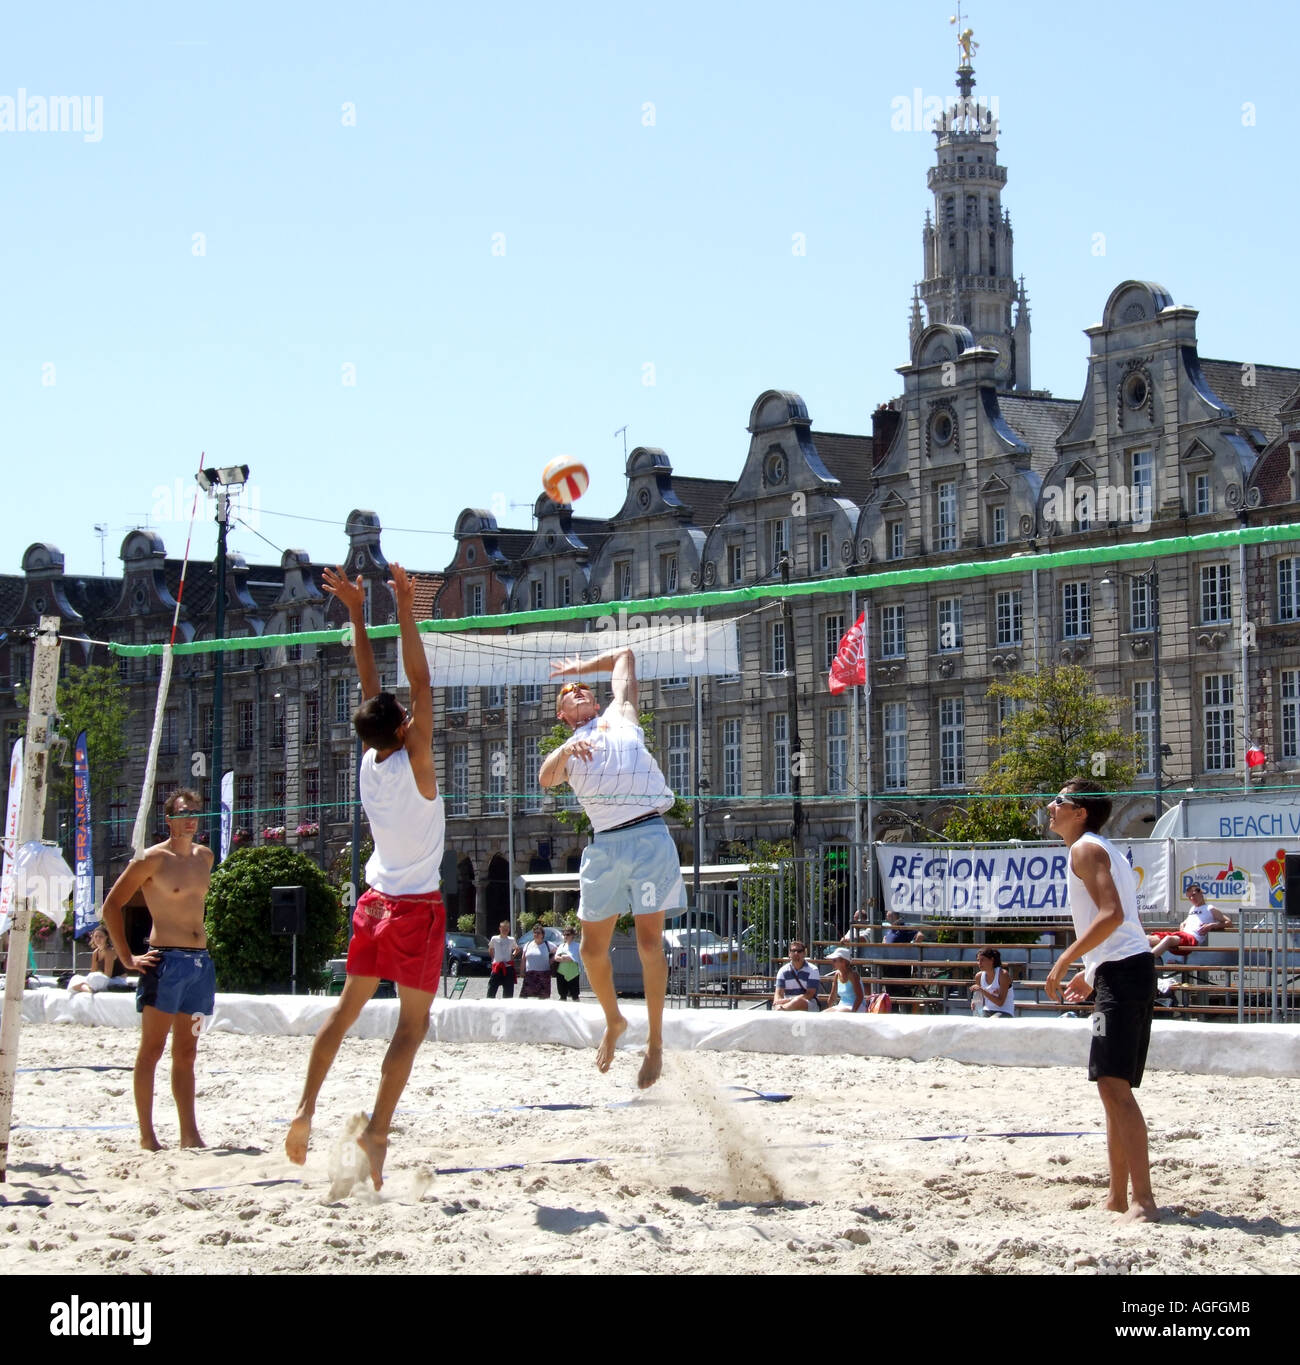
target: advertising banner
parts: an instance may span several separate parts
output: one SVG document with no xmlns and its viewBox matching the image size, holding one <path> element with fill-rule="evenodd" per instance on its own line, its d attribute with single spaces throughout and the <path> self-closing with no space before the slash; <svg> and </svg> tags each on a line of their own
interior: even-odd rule
<svg viewBox="0 0 1300 1365">
<path fill-rule="evenodd" d="M 97 925 L 98 916 L 94 892 L 94 871 L 92 841 L 92 819 L 88 759 L 87 734 L 83 729 L 77 736 L 74 748 L 74 936 L 79 937 Z"/>
</svg>

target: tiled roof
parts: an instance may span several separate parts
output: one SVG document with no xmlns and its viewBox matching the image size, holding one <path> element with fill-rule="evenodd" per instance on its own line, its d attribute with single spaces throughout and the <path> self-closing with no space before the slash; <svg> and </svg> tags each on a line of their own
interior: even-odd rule
<svg viewBox="0 0 1300 1365">
<path fill-rule="evenodd" d="M 1010 393 L 997 393 L 997 403 L 1009 426 L 1029 445 L 1035 456 L 1043 457 L 1044 466 L 1056 460 L 1056 442 L 1076 413 L 1078 406 L 1077 401 L 1035 397 Z"/>
<path fill-rule="evenodd" d="M 1201 370 L 1216 395 L 1235 411 L 1238 423 L 1262 430 L 1269 441 L 1276 439 L 1282 432 L 1278 415 L 1300 383 L 1300 370 L 1288 367 L 1261 365 L 1253 366 L 1254 385 L 1242 383 L 1248 373 L 1241 362 L 1213 360 L 1201 358 Z"/>
<path fill-rule="evenodd" d="M 444 576 L 440 573 L 413 573 L 414 590 L 414 614 L 417 621 L 426 620 L 432 618 L 434 598 L 444 582 Z"/>
<path fill-rule="evenodd" d="M 0 575 L 0 624 L 6 624 L 12 620 L 22 601 L 25 589 L 26 578 L 21 575 Z"/>
<path fill-rule="evenodd" d="M 1291 481 L 1291 458 L 1289 446 L 1286 442 L 1278 442 L 1263 456 L 1251 474 L 1249 483 L 1259 489 L 1264 505 L 1277 505 L 1291 501 L 1292 496 Z"/>
<path fill-rule="evenodd" d="M 810 432 L 811 439 L 823 463 L 831 474 L 840 480 L 841 486 L 838 496 L 858 505 L 863 503 L 871 491 L 871 477 L 873 441 L 871 436 L 815 431 Z"/>
<path fill-rule="evenodd" d="M 672 488 L 677 497 L 692 513 L 692 524 L 702 530 L 707 532 L 716 524 L 724 509 L 727 496 L 734 486 L 734 481 L 713 479 L 672 476 Z"/>
</svg>

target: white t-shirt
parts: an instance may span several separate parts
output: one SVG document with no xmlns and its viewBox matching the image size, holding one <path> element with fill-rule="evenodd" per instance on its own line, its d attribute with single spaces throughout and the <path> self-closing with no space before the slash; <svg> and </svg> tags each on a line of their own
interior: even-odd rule
<svg viewBox="0 0 1300 1365">
<path fill-rule="evenodd" d="M 438 890 L 444 849 L 445 821 L 442 794 L 429 801 L 418 789 L 407 751 L 403 747 L 378 763 L 375 749 L 366 749 L 360 768 L 359 791 L 374 840 L 374 851 L 366 865 L 365 876 L 370 886 L 380 893 L 391 896 L 428 894 Z"/>
<path fill-rule="evenodd" d="M 512 961 L 517 944 L 513 937 L 509 935 L 499 935 L 491 937 L 490 944 L 493 964 Z"/>
<path fill-rule="evenodd" d="M 525 971 L 540 971 L 549 970 L 551 959 L 550 946 L 545 939 L 539 942 L 530 935 L 523 948 Z"/>
<path fill-rule="evenodd" d="M 1207 903 L 1199 907 L 1192 908 L 1179 927 L 1184 932 L 1194 934 L 1200 944 L 1204 945 L 1207 941 L 1210 928 L 1218 918 L 1216 909 Z"/>
<path fill-rule="evenodd" d="M 1084 833 L 1070 850 L 1067 859 L 1067 888 L 1076 941 L 1082 937 L 1100 912 L 1082 880 L 1073 872 L 1072 853 L 1085 841 L 1095 842 L 1106 852 L 1110 860 L 1111 875 L 1118 892 L 1123 912 L 1123 922 L 1106 940 L 1083 955 L 1085 978 L 1089 986 L 1095 986 L 1095 971 L 1104 962 L 1123 960 L 1149 950 L 1146 934 L 1138 918 L 1135 873 L 1127 860 L 1107 839 L 1092 833 Z"/>
<path fill-rule="evenodd" d="M 608 830 L 650 814 L 666 812 L 673 804 L 673 794 L 654 758 L 645 746 L 643 728 L 609 709 L 573 731 L 573 737 L 586 740 L 592 748 L 592 757 L 586 761 L 570 755 L 565 768 L 565 777 L 597 832 Z"/>
</svg>

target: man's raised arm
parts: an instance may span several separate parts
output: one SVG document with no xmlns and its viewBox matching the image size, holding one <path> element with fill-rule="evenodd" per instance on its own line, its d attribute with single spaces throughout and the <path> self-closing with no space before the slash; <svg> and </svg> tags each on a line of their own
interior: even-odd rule
<svg viewBox="0 0 1300 1365">
<path fill-rule="evenodd" d="M 346 577 L 341 567 L 331 569 L 327 567 L 323 571 L 324 590 L 334 596 L 347 608 L 352 629 L 354 655 L 361 683 L 363 699 L 368 699 L 380 693 L 380 679 L 366 627 L 364 581 L 359 575 L 354 583 Z"/>
<path fill-rule="evenodd" d="M 389 564 L 394 577 L 388 582 L 396 600 L 403 664 L 410 688 L 412 722 L 417 731 L 431 737 L 433 715 L 430 671 L 427 657 L 414 615 L 414 583 L 403 567 L 397 564 Z"/>
</svg>

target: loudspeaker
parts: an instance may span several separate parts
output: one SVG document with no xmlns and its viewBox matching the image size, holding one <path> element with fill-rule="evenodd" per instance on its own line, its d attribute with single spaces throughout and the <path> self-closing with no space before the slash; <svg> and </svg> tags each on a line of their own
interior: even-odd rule
<svg viewBox="0 0 1300 1365">
<path fill-rule="evenodd" d="M 271 890 L 272 933 L 276 935 L 291 935 L 306 933 L 306 891 L 304 886 L 274 886 Z"/>
<path fill-rule="evenodd" d="M 1285 860 L 1284 905 L 1286 916 L 1300 918 L 1300 853 L 1287 853 Z"/>
</svg>

